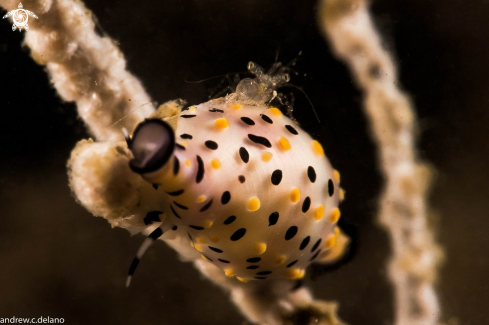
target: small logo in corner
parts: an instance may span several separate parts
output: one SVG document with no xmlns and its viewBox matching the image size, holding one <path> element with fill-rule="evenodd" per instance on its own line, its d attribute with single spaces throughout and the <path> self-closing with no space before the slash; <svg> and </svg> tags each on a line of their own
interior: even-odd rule
<svg viewBox="0 0 489 325">
<path fill-rule="evenodd" d="M 19 28 L 19 32 L 23 29 L 27 31 L 29 30 L 29 27 L 27 23 L 28 19 L 28 15 L 37 19 L 38 17 L 32 12 L 28 10 L 23 9 L 23 5 L 19 2 L 18 9 L 10 11 L 4 17 L 3 15 L 3 19 L 13 16 L 13 21 L 12 30 L 14 31 Z"/>
</svg>

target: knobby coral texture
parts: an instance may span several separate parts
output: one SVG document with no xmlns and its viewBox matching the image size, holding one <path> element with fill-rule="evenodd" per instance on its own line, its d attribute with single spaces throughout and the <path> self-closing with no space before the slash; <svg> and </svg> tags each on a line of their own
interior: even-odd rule
<svg viewBox="0 0 489 325">
<path fill-rule="evenodd" d="M 358 85 L 364 93 L 364 110 L 369 119 L 373 136 L 378 145 L 378 153 L 381 169 L 385 176 L 386 182 L 380 205 L 379 221 L 390 234 L 393 253 L 388 266 L 388 273 L 395 290 L 396 315 L 395 324 L 437 324 L 440 313 L 438 301 L 434 286 L 443 252 L 436 243 L 428 222 L 429 210 L 427 199 L 431 174 L 429 165 L 417 158 L 415 144 L 416 117 L 410 100 L 398 87 L 397 72 L 390 56 L 382 46 L 380 37 L 374 28 L 368 13 L 367 2 L 359 0 L 342 1 L 334 0 L 323 0 L 321 4 L 321 25 L 336 55 L 347 63 Z"/>
<path fill-rule="evenodd" d="M 169 102 L 157 111 L 139 80 L 127 71 L 124 56 L 111 39 L 97 34 L 91 12 L 81 1 L 67 0 L 40 0 L 29 2 L 29 9 L 38 15 L 39 20 L 32 21 L 24 42 L 31 50 L 31 56 L 38 64 L 45 65 L 54 86 L 63 100 L 76 102 L 78 112 L 94 139 L 79 141 L 68 164 L 70 185 L 78 201 L 94 215 L 104 217 L 114 226 L 125 228 L 132 233 L 149 234 L 155 227 L 148 228 L 145 218 L 147 210 L 141 198 L 150 197 L 155 188 L 128 167 L 133 154 L 128 150 L 121 128 L 131 133 L 142 120 L 149 117 L 168 118 L 173 127 L 171 118 L 181 109 L 181 102 Z M 393 253 L 388 269 L 395 292 L 395 325 L 437 324 L 439 313 L 438 302 L 433 286 L 437 276 L 437 268 L 442 254 L 427 224 L 427 210 L 426 196 L 429 185 L 430 169 L 416 158 L 414 144 L 416 120 L 409 98 L 396 87 L 397 81 L 395 67 L 389 55 L 383 48 L 368 12 L 368 3 L 364 1 L 347 1 L 323 0 L 320 5 L 320 23 L 337 56 L 346 62 L 364 94 L 365 112 L 369 119 L 386 181 L 384 193 L 380 203 L 380 220 L 391 237 Z M 246 283 L 228 276 L 218 267 L 202 258 L 195 247 L 191 247 L 186 233 L 168 232 L 159 237 L 181 254 L 183 260 L 190 261 L 210 280 L 226 290 L 237 307 L 250 321 L 263 324 L 343 324 L 336 315 L 337 304 L 314 299 L 308 287 L 296 287 L 296 283 L 288 278 Z M 15 9 L 19 3 L 9 0 L 0 0 L 0 5 L 9 11 Z"/>
</svg>

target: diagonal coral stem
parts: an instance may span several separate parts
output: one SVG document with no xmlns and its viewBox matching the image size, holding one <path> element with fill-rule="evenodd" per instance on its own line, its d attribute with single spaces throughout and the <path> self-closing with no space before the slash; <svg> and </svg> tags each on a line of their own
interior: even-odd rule
<svg viewBox="0 0 489 325">
<path fill-rule="evenodd" d="M 382 47 L 380 37 L 374 27 L 368 11 L 367 2 L 363 0 L 321 0 L 320 23 L 336 55 L 348 65 L 357 84 L 364 93 L 364 110 L 369 120 L 373 138 L 377 143 L 380 166 L 385 178 L 385 186 L 380 203 L 379 221 L 390 235 L 392 247 L 392 254 L 387 272 L 395 290 L 396 325 L 437 325 L 440 312 L 438 300 L 434 287 L 442 251 L 435 241 L 433 233 L 428 224 L 428 210 L 427 197 L 431 174 L 428 165 L 417 158 L 415 144 L 416 119 L 413 106 L 408 97 L 398 88 L 397 71 L 389 53 Z"/>
<path fill-rule="evenodd" d="M 25 43 L 31 50 L 32 57 L 38 64 L 45 65 L 55 88 L 63 100 L 76 102 L 79 114 L 97 140 L 120 140 L 124 138 L 120 128 L 124 127 L 130 131 L 144 118 L 150 115 L 155 109 L 139 80 L 126 70 L 126 62 L 123 55 L 115 44 L 113 40 L 106 36 L 96 35 L 91 11 L 87 9 L 81 1 L 73 0 L 36 0 L 23 3 L 25 7 L 36 14 L 40 18 L 28 20 L 30 28 L 25 37 Z M 0 6 L 8 10 L 17 9 L 18 0 L 0 0 Z"/>
</svg>

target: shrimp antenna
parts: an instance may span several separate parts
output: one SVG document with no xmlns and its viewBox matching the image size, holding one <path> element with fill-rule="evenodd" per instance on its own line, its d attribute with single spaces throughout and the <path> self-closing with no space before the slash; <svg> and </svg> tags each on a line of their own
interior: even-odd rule
<svg viewBox="0 0 489 325">
<path fill-rule="evenodd" d="M 290 66 L 295 66 L 296 62 L 300 60 L 302 56 L 302 51 L 299 51 L 298 55 L 288 63 L 284 66 L 287 67 L 290 69 Z"/>
<path fill-rule="evenodd" d="M 312 102 L 309 97 L 302 88 L 299 87 L 289 83 L 287 83 L 282 86 L 283 87 L 291 87 L 297 89 L 305 95 L 305 97 L 311 106 L 314 113 L 318 122 L 320 123 L 320 120 L 318 116 L 314 106 Z"/>
<path fill-rule="evenodd" d="M 131 114 L 142 107 L 149 104 L 153 104 L 151 102 L 147 102 L 132 110 L 127 114 L 121 118 L 117 121 L 107 128 L 108 129 L 113 127 L 125 119 Z"/>
<path fill-rule="evenodd" d="M 102 38 L 103 37 L 107 36 L 107 34 L 99 22 L 99 21 L 95 15 L 91 15 L 93 21 L 95 25 L 95 32 L 99 34 Z"/>
<path fill-rule="evenodd" d="M 200 83 L 211 80 L 216 78 L 225 77 L 232 74 L 239 74 L 248 73 L 248 71 L 241 71 L 237 72 L 234 72 L 218 75 L 204 79 L 200 80 L 192 81 L 187 80 L 188 73 L 185 77 L 184 81 L 187 83 Z"/>
<path fill-rule="evenodd" d="M 278 59 L 281 48 L 281 45 L 279 44 L 276 51 L 275 62 L 276 64 L 278 61 Z"/>
</svg>

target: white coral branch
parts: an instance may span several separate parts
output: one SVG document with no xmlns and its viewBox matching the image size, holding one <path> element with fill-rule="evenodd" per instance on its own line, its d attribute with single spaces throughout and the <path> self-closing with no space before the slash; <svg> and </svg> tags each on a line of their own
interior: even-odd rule
<svg viewBox="0 0 489 325">
<path fill-rule="evenodd" d="M 126 70 L 126 62 L 121 52 L 109 37 L 101 37 L 95 33 L 91 10 L 87 9 L 81 1 L 73 0 L 38 0 L 29 2 L 29 9 L 40 16 L 38 20 L 30 22 L 30 30 L 26 33 L 25 44 L 30 47 L 33 59 L 38 63 L 46 66 L 52 82 L 60 96 L 65 100 L 76 102 L 79 115 L 87 125 L 90 132 L 99 140 L 122 140 L 123 136 L 120 130 L 124 127 L 130 131 L 144 118 L 150 115 L 154 110 L 149 97 L 144 90 L 139 80 Z M 17 0 L 0 0 L 0 5 L 8 10 L 14 9 L 18 4 Z"/>
<path fill-rule="evenodd" d="M 374 139 L 378 145 L 378 154 L 381 166 L 386 182 L 380 205 L 379 219 L 390 235 L 393 251 L 388 269 L 388 273 L 395 289 L 396 305 L 395 325 L 432 325 L 437 324 L 440 312 L 438 299 L 434 287 L 442 252 L 435 242 L 433 233 L 428 224 L 428 212 L 427 195 L 431 174 L 427 165 L 418 159 L 415 152 L 415 135 L 416 119 L 412 104 L 407 96 L 399 89 L 396 68 L 388 52 L 382 47 L 380 38 L 372 23 L 366 0 L 321 0 L 320 21 L 336 55 L 347 63 L 358 85 L 364 91 L 364 109 L 369 120 Z"/>
</svg>

